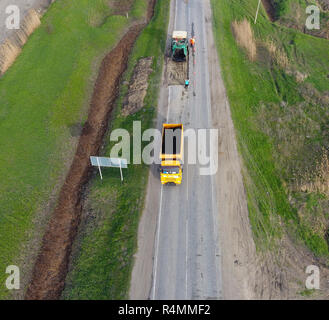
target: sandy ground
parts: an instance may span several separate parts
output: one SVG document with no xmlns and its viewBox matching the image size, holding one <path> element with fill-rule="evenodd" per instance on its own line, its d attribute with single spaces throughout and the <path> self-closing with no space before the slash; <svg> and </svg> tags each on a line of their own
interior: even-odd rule
<svg viewBox="0 0 329 320">
<path fill-rule="evenodd" d="M 13 31 L 6 28 L 6 20 L 8 16 L 5 11 L 8 5 L 15 5 L 19 7 L 20 11 L 21 20 L 22 20 L 29 9 L 33 8 L 38 11 L 42 11 L 46 9 L 52 1 L 53 0 L 1 0 L 0 3 L 0 43 L 2 43 Z"/>
</svg>

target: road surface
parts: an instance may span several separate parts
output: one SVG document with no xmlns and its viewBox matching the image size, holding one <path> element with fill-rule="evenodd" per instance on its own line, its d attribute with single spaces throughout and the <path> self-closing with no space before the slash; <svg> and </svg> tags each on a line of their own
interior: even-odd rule
<svg viewBox="0 0 329 320">
<path fill-rule="evenodd" d="M 199 170 L 199 164 L 191 165 L 185 162 L 182 186 L 160 186 L 160 199 L 155 249 L 151 299 L 221 299 L 221 292 L 220 251 L 218 237 L 218 212 L 216 198 L 216 182 L 214 175 L 201 176 Z M 190 55 L 190 76 L 191 86 L 187 93 L 183 86 L 169 86 L 167 113 L 164 117 L 167 123 L 183 123 L 185 129 L 212 128 L 212 122 L 208 67 L 207 38 L 205 27 L 204 1 L 192 0 L 188 1 L 177 1 L 175 7 L 174 30 L 187 30 L 190 36 L 193 31 L 197 42 L 195 56 Z M 185 156 L 188 150 L 185 146 Z"/>
<path fill-rule="evenodd" d="M 218 299 L 222 297 L 221 290 L 221 261 L 218 233 L 218 211 L 216 199 L 216 181 L 215 176 L 200 176 L 199 165 L 190 165 L 185 162 L 184 167 L 183 181 L 181 186 L 161 186 L 158 175 L 154 173 L 154 182 L 153 192 L 159 193 L 159 199 L 154 203 L 146 204 L 157 216 L 157 228 L 155 237 L 154 250 L 152 286 L 148 297 L 152 299 Z M 173 30 L 187 30 L 190 36 L 194 32 L 196 40 L 196 50 L 194 58 L 190 53 L 190 87 L 187 92 L 183 86 L 165 86 L 160 95 L 168 97 L 167 103 L 159 106 L 159 128 L 163 122 L 172 123 L 183 123 L 185 130 L 189 128 L 212 128 L 211 99 L 209 87 L 207 40 L 207 35 L 205 31 L 205 7 L 207 1 L 190 0 L 186 1 L 172 1 L 171 20 L 168 32 L 170 35 Z M 185 146 L 185 154 L 187 154 L 187 146 Z"/>
<path fill-rule="evenodd" d="M 249 299 L 254 297 L 255 279 L 259 276 L 256 266 L 256 253 L 250 226 L 245 192 L 241 172 L 241 164 L 237 149 L 235 133 L 213 36 L 210 0 L 172 0 L 170 21 L 168 29 L 168 41 L 173 30 L 187 30 L 190 36 L 194 33 L 196 40 L 196 56 L 190 55 L 190 87 L 187 92 L 182 86 L 168 86 L 167 73 L 167 63 L 164 69 L 163 82 L 159 97 L 157 126 L 159 130 L 164 122 L 183 123 L 184 129 L 215 128 L 219 130 L 218 153 L 218 172 L 211 176 L 200 176 L 200 165 L 184 165 L 183 181 L 181 186 L 161 186 L 156 166 L 152 166 L 148 184 L 145 205 L 139 226 L 138 237 L 138 247 L 133 268 L 129 294 L 131 299 Z M 185 144 L 185 161 L 188 148 Z"/>
</svg>

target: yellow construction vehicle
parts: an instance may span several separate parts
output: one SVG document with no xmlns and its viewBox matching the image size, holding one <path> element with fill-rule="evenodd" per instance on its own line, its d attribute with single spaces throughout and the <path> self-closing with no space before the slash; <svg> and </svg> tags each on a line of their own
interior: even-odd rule
<svg viewBox="0 0 329 320">
<path fill-rule="evenodd" d="M 160 178 L 162 184 L 172 183 L 176 184 L 181 184 L 182 180 L 183 164 L 182 166 L 183 158 L 184 143 L 183 130 L 183 124 L 163 124 L 162 135 L 162 143 L 160 157 L 161 162 L 160 171 Z"/>
</svg>

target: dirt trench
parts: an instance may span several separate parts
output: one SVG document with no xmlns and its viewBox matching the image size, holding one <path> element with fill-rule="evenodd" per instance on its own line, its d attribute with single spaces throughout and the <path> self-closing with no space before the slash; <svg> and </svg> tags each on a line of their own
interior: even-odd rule
<svg viewBox="0 0 329 320">
<path fill-rule="evenodd" d="M 271 1 L 272 0 L 262 0 L 263 5 L 265 9 L 269 19 L 270 19 L 271 22 L 274 22 L 275 20 L 275 9 Z"/>
<path fill-rule="evenodd" d="M 129 55 L 138 36 L 146 24 L 132 26 L 115 48 L 103 59 L 95 86 L 87 121 L 83 128 L 74 159 L 59 196 L 58 202 L 44 235 L 41 248 L 34 266 L 32 277 L 25 296 L 26 300 L 50 300 L 59 299 L 64 288 L 72 246 L 79 225 L 82 208 L 82 190 L 90 177 L 91 169 L 89 157 L 98 153 L 105 133 L 108 127 L 109 118 L 119 91 L 120 79 L 127 67 Z M 150 0 L 147 16 L 147 23 L 153 17 L 156 0 Z"/>
</svg>

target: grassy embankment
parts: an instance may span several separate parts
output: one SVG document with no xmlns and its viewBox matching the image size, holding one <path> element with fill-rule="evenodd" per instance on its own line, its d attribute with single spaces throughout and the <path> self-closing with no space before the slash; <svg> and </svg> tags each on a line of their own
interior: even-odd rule
<svg viewBox="0 0 329 320">
<path fill-rule="evenodd" d="M 120 174 L 118 169 L 107 169 L 103 171 L 103 180 L 101 181 L 97 173 L 91 182 L 85 208 L 86 221 L 78 236 L 72 269 L 68 276 L 67 285 L 63 295 L 63 299 L 121 299 L 128 298 L 129 283 L 133 264 L 133 256 L 137 247 L 137 235 L 139 219 L 142 211 L 149 170 L 148 166 L 143 165 L 129 165 L 128 170 L 123 170 L 124 178 L 124 184 L 120 183 Z M 153 126 L 153 121 L 156 114 L 156 107 L 164 55 L 169 14 L 169 0 L 162 0 L 157 2 L 154 18 L 141 34 L 136 43 L 129 61 L 128 69 L 124 77 L 114 117 L 110 124 L 111 130 L 118 128 L 125 128 L 132 134 L 133 121 L 142 121 L 142 131 Z M 123 100 L 128 88 L 127 83 L 131 77 L 136 62 L 143 57 L 154 57 L 147 95 L 144 100 L 144 108 L 135 114 L 124 118 L 120 113 Z M 109 141 L 109 134 L 105 140 L 105 145 L 102 154 L 108 156 L 114 143 Z"/>
<path fill-rule="evenodd" d="M 292 27 L 303 32 L 316 36 L 323 37 L 329 39 L 329 35 L 328 31 L 329 27 L 329 19 L 328 4 L 326 6 L 320 2 L 313 0 L 271 0 L 275 7 L 275 17 L 279 23 L 288 27 Z M 308 30 L 305 26 L 305 22 L 308 16 L 306 12 L 306 8 L 311 5 L 316 5 L 320 10 L 320 30 L 312 29 L 314 30 Z"/>
<path fill-rule="evenodd" d="M 22 245 L 34 236 L 35 225 L 45 220 L 46 213 L 52 210 L 62 183 L 74 154 L 80 131 L 86 117 L 94 80 L 102 58 L 116 43 L 124 32 L 128 24 L 143 16 L 146 10 L 146 0 L 136 0 L 129 18 L 112 15 L 108 0 L 73 0 L 69 1 L 57 0 L 50 8 L 43 18 L 41 27 L 32 35 L 16 62 L 0 80 L 0 181 L 0 298 L 5 298 L 10 294 L 4 286 L 6 275 L 4 271 L 9 264 L 20 265 Z M 42 227 L 38 229 L 38 233 L 42 233 Z M 49 199 L 53 200 L 48 208 Z"/>
<path fill-rule="evenodd" d="M 329 68 L 329 44 L 327 40 L 313 37 L 269 21 L 262 6 L 257 24 L 253 23 L 258 0 L 224 1 L 212 0 L 215 34 L 224 78 L 231 107 L 232 115 L 237 135 L 239 151 L 244 161 L 244 179 L 246 190 L 251 224 L 258 249 L 275 249 L 276 240 L 280 239 L 286 232 L 298 243 L 305 245 L 315 254 L 327 261 L 329 257 L 328 245 L 329 203 L 329 168 L 328 155 L 329 141 L 328 128 L 329 112 L 328 108 L 329 100 L 328 72 Z M 245 49 L 238 45 L 235 37 L 243 42 L 248 37 L 246 28 L 237 28 L 237 35 L 233 36 L 231 25 L 234 20 L 241 21 L 246 18 L 250 23 L 255 37 L 244 43 Z M 252 54 L 253 48 L 257 50 L 257 54 Z"/>
</svg>

